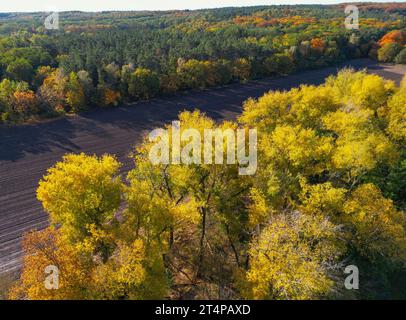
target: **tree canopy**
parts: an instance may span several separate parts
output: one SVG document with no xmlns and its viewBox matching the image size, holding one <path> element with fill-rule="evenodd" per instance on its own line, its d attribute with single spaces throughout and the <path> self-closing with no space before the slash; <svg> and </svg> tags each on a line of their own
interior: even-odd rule
<svg viewBox="0 0 406 320">
<path fill-rule="evenodd" d="M 119 163 L 112 156 L 68 155 L 49 170 L 40 183 L 37 195 L 50 217 L 51 225 L 48 229 L 27 234 L 24 241 L 25 259 L 21 278 L 11 290 L 10 298 L 49 299 L 146 299 L 154 298 L 267 299 L 404 298 L 406 252 L 405 211 L 406 140 L 405 121 L 406 92 L 404 85 L 397 87 L 393 82 L 362 72 L 343 70 L 336 76 L 331 76 L 321 86 L 303 86 L 287 91 L 272 91 L 257 99 L 250 99 L 244 105 L 243 112 L 236 122 L 217 123 L 199 111 L 179 113 L 181 135 L 190 127 L 202 133 L 206 129 L 256 128 L 258 132 L 258 169 L 253 176 L 238 175 L 238 164 L 153 164 L 148 157 L 154 145 L 147 137 L 133 153 L 134 167 L 125 178 L 119 174 Z M 344 288 L 344 267 L 356 264 L 362 275 L 362 284 L 357 291 L 349 291 Z M 56 265 L 61 273 L 60 290 L 43 290 L 46 265 Z"/>
</svg>

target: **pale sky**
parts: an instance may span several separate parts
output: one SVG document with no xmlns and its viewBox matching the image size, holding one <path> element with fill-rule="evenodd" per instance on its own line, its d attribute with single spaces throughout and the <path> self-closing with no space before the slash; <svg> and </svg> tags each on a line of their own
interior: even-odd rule
<svg viewBox="0 0 406 320">
<path fill-rule="evenodd" d="M 211 8 L 233 6 L 248 6 L 261 5 L 284 4 L 293 4 L 297 3 L 304 4 L 328 4 L 344 2 L 350 2 L 345 0 L 284 0 L 269 1 L 257 0 L 164 0 L 74 0 L 0 0 L 0 12 L 22 12 L 45 11 L 69 11 L 73 10 L 88 11 L 117 10 L 157 10 L 180 9 L 190 9 Z M 376 2 L 394 2 L 394 0 L 381 0 Z M 361 1 L 351 1 L 354 2 L 363 2 Z"/>
</svg>

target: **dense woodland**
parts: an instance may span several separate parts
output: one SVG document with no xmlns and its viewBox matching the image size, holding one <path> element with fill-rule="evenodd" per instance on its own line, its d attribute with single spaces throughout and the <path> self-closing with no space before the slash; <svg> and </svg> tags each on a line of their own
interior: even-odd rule
<svg viewBox="0 0 406 320">
<path fill-rule="evenodd" d="M 149 155 L 154 145 L 147 137 L 132 153 L 134 164 L 129 173 L 124 176 L 114 155 L 69 154 L 49 169 L 39 183 L 36 196 L 49 216 L 50 227 L 25 234 L 22 243 L 24 255 L 20 278 L 9 288 L 8 299 L 373 299 L 406 298 L 406 76 L 399 86 L 376 75 L 345 69 L 318 86 L 303 85 L 288 91 L 271 91 L 258 99 L 249 99 L 244 103 L 242 114 L 234 121 L 216 122 L 198 110 L 179 114 L 181 133 L 192 127 L 203 135 L 205 129 L 258 129 L 258 169 L 254 175 L 239 175 L 240 164 L 152 164 Z M 344 29 L 344 6 L 275 6 L 191 11 L 145 12 L 63 13 L 60 18 L 61 30 L 43 30 L 44 14 L 1 14 L 0 19 L 0 112 L 3 125 L 98 108 L 113 107 L 120 103 L 149 99 L 155 96 L 321 67 L 357 57 L 369 57 L 386 62 L 405 63 L 406 4 L 360 4 L 360 30 Z M 360 273 L 360 290 L 346 290 L 344 268 L 349 265 L 358 266 Z M 59 290 L 48 290 L 44 285 L 48 265 L 58 266 Z M 228 139 L 223 140 L 224 149 L 228 148 Z M 182 147 L 190 143 L 186 139 L 181 142 Z"/>
<path fill-rule="evenodd" d="M 360 30 L 346 30 L 344 26 L 344 6 L 268 6 L 209 10 L 154 12 L 113 12 L 93 13 L 71 12 L 60 13 L 60 30 L 48 30 L 44 28 L 45 13 L 20 14 L 0 14 L 0 123 L 16 123 L 68 113 L 75 113 L 89 109 L 115 106 L 121 103 L 151 98 L 159 94 L 171 94 L 180 90 L 196 89 L 280 74 L 286 74 L 305 69 L 322 67 L 353 58 L 369 57 L 386 62 L 406 63 L 405 36 L 405 21 L 406 4 L 360 4 Z"/>
<path fill-rule="evenodd" d="M 110 154 L 99 157 L 82 154 L 70 154 L 50 169 L 38 185 L 37 196 L 50 218 L 51 226 L 44 230 L 26 234 L 23 243 L 25 256 L 21 278 L 10 290 L 10 299 L 28 299 L 269 299 L 405 298 L 406 276 L 406 148 L 406 76 L 400 87 L 378 76 L 345 69 L 319 86 L 303 86 L 285 92 L 273 91 L 256 100 L 247 100 L 238 121 L 217 123 L 200 112 L 183 112 L 179 116 L 181 130 L 217 128 L 221 129 L 242 127 L 258 129 L 258 169 L 253 176 L 238 175 L 238 165 L 190 164 L 153 165 L 148 155 L 153 145 L 147 138 L 134 152 L 134 167 L 126 177 L 120 176 L 120 163 Z M 356 264 L 360 272 L 360 290 L 345 290 L 344 285 L 344 267 Z M 44 286 L 44 268 L 53 264 L 60 269 L 59 290 L 47 290 Z"/>
</svg>

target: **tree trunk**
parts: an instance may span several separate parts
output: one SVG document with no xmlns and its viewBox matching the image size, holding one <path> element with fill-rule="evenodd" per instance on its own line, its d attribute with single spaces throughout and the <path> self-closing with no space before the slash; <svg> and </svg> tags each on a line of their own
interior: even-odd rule
<svg viewBox="0 0 406 320">
<path fill-rule="evenodd" d="M 201 208 L 202 220 L 202 226 L 200 242 L 199 255 L 199 260 L 197 276 L 199 277 L 201 275 L 204 261 L 205 247 L 204 243 L 206 230 L 206 208 L 202 207 L 204 208 Z"/>
</svg>

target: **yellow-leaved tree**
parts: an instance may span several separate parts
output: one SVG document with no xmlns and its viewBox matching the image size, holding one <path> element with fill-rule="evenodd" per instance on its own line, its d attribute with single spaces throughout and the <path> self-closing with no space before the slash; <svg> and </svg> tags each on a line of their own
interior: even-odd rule
<svg viewBox="0 0 406 320">
<path fill-rule="evenodd" d="M 387 284 L 392 274 L 404 274 L 405 253 L 405 220 L 404 204 L 405 150 L 403 144 L 404 85 L 397 89 L 393 82 L 362 72 L 343 70 L 336 76 L 329 77 L 324 85 L 317 87 L 302 87 L 283 92 L 269 92 L 257 100 L 251 99 L 245 103 L 243 113 L 239 119 L 240 123 L 259 130 L 259 168 L 253 180 L 248 209 L 250 230 L 253 235 L 249 249 L 250 262 L 247 271 L 236 272 L 242 295 L 250 298 L 289 299 L 305 299 L 343 296 L 343 271 L 337 273 L 334 267 L 330 269 L 323 266 L 344 266 L 351 263 L 361 266 L 366 286 L 358 294 L 362 296 L 381 296 L 371 288 L 378 282 L 388 290 L 398 284 Z M 313 243 L 323 246 L 324 241 L 306 242 L 307 227 L 314 225 L 321 229 L 317 236 L 323 237 L 323 227 L 330 226 L 331 241 L 325 246 L 330 249 L 330 255 L 315 255 Z M 385 197 L 392 197 L 396 203 Z"/>
<path fill-rule="evenodd" d="M 83 154 L 75 155 L 71 154 L 66 156 L 50 170 L 40 183 L 38 190 L 38 197 L 49 214 L 52 226 L 45 230 L 31 233 L 26 236 L 24 242 L 25 258 L 21 278 L 13 288 L 10 294 L 10 298 L 37 299 L 137 299 L 162 298 L 166 293 L 166 277 L 162 257 L 152 244 L 144 243 L 144 239 L 126 237 L 120 225 L 118 215 L 124 187 L 118 172 L 120 164 L 114 157 L 105 155 L 100 158 Z M 44 287 L 47 266 L 56 266 L 59 277 L 59 289 L 49 290 Z"/>
<path fill-rule="evenodd" d="M 343 252 L 343 247 L 340 243 L 340 235 L 339 228 L 320 215 L 305 215 L 297 211 L 275 214 L 265 226 L 259 235 L 254 237 L 249 248 L 250 264 L 246 277 L 248 284 L 245 289 L 247 298 L 262 299 L 314 299 L 329 293 L 334 286 L 334 282 L 330 276 L 331 271 L 337 268 L 337 259 Z"/>
</svg>

